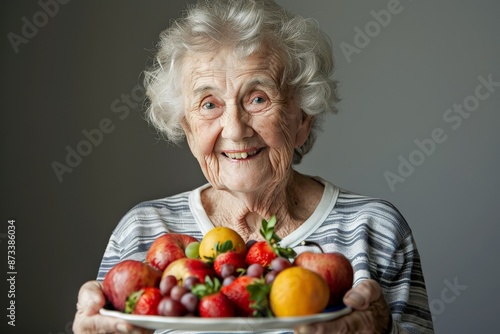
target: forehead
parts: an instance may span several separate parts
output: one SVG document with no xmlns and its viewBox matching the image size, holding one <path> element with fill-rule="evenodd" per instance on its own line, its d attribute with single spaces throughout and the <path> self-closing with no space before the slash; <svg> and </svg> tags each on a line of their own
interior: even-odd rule
<svg viewBox="0 0 500 334">
<path fill-rule="evenodd" d="M 283 69 L 283 65 L 282 61 L 278 55 L 266 49 L 257 52 L 245 57 L 238 56 L 235 52 L 223 49 L 218 52 L 191 53 L 186 56 L 183 63 L 182 71 L 183 87 L 192 92 L 200 89 L 200 87 L 208 85 L 218 85 L 220 90 L 224 86 L 230 85 L 232 86 L 237 85 L 239 81 L 246 81 L 251 80 L 270 85 L 279 86 Z"/>
</svg>

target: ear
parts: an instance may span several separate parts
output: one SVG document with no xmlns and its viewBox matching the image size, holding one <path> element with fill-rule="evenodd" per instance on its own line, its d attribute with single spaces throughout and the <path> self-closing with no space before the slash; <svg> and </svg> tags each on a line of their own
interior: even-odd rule
<svg viewBox="0 0 500 334">
<path fill-rule="evenodd" d="M 302 146 L 305 142 L 309 136 L 312 127 L 313 121 L 313 116 L 309 115 L 302 111 L 302 116 L 300 121 L 299 119 L 299 122 L 296 134 L 295 143 L 295 147 L 297 148 Z"/>
</svg>

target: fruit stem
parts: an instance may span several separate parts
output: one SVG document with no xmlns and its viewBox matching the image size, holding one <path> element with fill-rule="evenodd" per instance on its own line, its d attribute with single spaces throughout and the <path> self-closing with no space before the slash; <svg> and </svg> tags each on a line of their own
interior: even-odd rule
<svg viewBox="0 0 500 334">
<path fill-rule="evenodd" d="M 309 241 L 305 240 L 307 241 L 302 241 L 301 244 L 303 246 L 315 246 L 319 248 L 321 252 L 321 253 L 325 253 L 323 249 L 320 244 L 317 243 L 312 241 Z"/>
</svg>

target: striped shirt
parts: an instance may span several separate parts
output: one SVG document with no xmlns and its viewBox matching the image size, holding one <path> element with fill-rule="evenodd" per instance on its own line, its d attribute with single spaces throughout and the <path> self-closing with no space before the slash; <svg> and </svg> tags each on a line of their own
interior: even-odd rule
<svg viewBox="0 0 500 334">
<path fill-rule="evenodd" d="M 395 207 L 386 201 L 355 194 L 339 188 L 322 179 L 316 178 L 325 185 L 323 196 L 318 206 L 311 216 L 297 229 L 282 239 L 281 246 L 286 247 L 291 246 L 298 253 L 318 250 L 313 246 L 305 246 L 300 243 L 306 240 L 320 244 L 325 252 L 341 252 L 350 260 L 354 270 L 354 285 L 367 278 L 375 279 L 380 285 L 391 310 L 393 320 L 392 333 L 433 333 L 433 327 L 419 254 L 410 228 L 405 220 Z M 157 237 L 165 233 L 181 233 L 188 234 L 200 240 L 207 231 L 214 227 L 201 204 L 201 191 L 209 187 L 207 184 L 194 190 L 161 199 L 144 202 L 136 206 L 125 215 L 112 233 L 100 266 L 97 279 L 102 281 L 106 273 L 117 263 L 126 259 L 133 259 L 143 261 L 150 246 Z M 252 332 L 257 333 L 293 333 L 289 330 L 280 331 Z M 189 333 L 168 330 L 160 333 Z"/>
</svg>

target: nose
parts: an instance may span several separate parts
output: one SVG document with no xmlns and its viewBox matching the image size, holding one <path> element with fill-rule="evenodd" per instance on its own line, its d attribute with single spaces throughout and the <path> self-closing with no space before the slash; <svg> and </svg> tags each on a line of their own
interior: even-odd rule
<svg viewBox="0 0 500 334">
<path fill-rule="evenodd" d="M 253 130 L 249 123 L 251 116 L 242 108 L 236 104 L 228 104 L 224 113 L 222 120 L 222 137 L 233 141 L 237 141 L 253 136 Z"/>
</svg>

